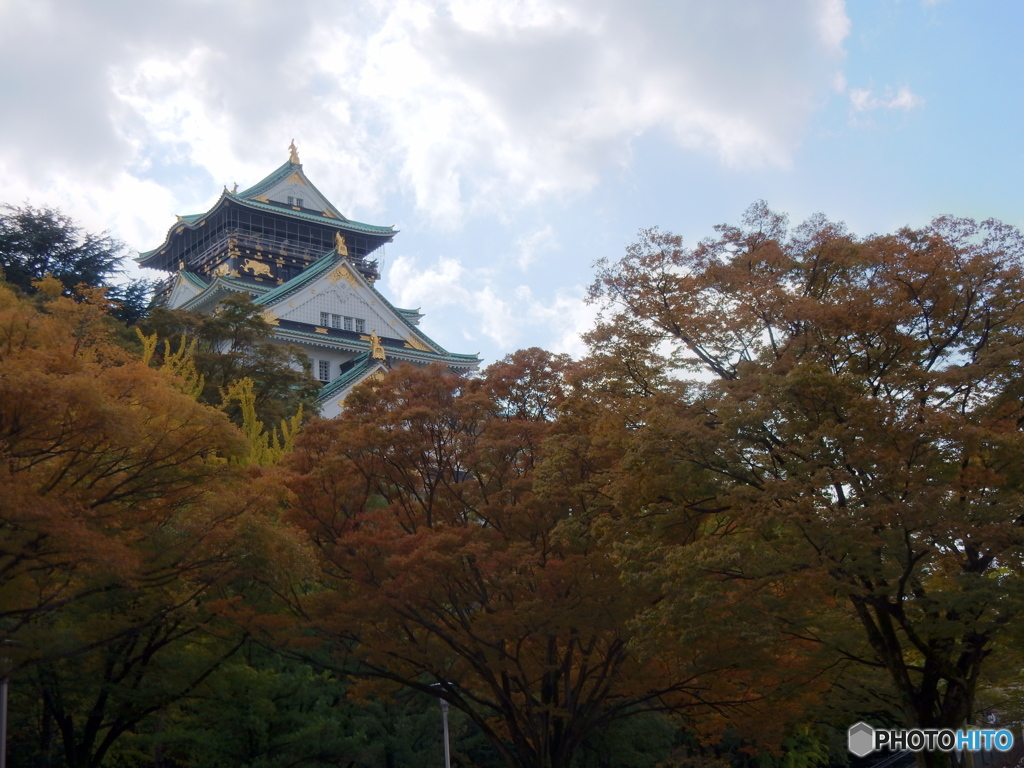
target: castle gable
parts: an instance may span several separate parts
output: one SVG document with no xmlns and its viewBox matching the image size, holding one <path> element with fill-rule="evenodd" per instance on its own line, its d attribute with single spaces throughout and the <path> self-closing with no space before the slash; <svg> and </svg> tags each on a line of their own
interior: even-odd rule
<svg viewBox="0 0 1024 768">
<path fill-rule="evenodd" d="M 393 307 L 365 279 L 346 257 L 335 252 L 322 258 L 316 266 L 297 278 L 258 299 L 267 308 L 266 312 L 291 327 L 292 323 L 310 327 L 322 335 L 347 338 L 350 334 L 365 337 L 375 334 L 388 347 L 442 355 L 446 354 L 444 350 L 414 328 L 407 317 Z"/>
<path fill-rule="evenodd" d="M 167 306 L 171 308 L 179 307 L 205 291 L 208 286 L 198 275 L 183 270 L 177 273 L 167 300 Z"/>
</svg>

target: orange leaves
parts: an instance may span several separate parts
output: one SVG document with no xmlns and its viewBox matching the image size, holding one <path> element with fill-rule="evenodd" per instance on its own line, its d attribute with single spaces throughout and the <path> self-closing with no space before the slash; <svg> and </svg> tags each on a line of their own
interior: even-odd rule
<svg viewBox="0 0 1024 768">
<path fill-rule="evenodd" d="M 785 631 L 836 651 L 835 659 L 856 660 L 889 670 L 908 724 L 959 727 L 970 710 L 982 664 L 999 632 L 1023 617 L 1024 536 L 1021 531 L 1024 400 L 1019 382 L 1024 353 L 1024 236 L 996 222 L 941 218 L 926 228 L 860 239 L 819 215 L 791 231 L 762 202 L 749 209 L 741 226 L 719 226 L 717 235 L 688 250 L 675 235 L 648 231 L 619 264 L 603 266 L 591 295 L 605 307 L 592 341 L 595 380 L 617 395 L 606 402 L 635 426 L 626 441 L 625 460 L 610 487 L 616 503 L 641 537 L 632 546 L 656 578 L 706 589 L 726 605 L 734 593 L 766 606 L 763 618 L 784 620 Z M 650 616 L 677 629 L 701 607 L 687 597 L 667 597 Z M 630 379 L 643 382 L 642 399 L 616 383 Z M 700 377 L 681 384 L 671 380 L 695 371 Z"/>
<path fill-rule="evenodd" d="M 584 734 L 674 689 L 685 699 L 681 680 L 662 677 L 662 665 L 638 663 L 627 651 L 633 620 L 651 598 L 624 584 L 608 541 L 591 531 L 592 517 L 582 496 L 589 470 L 570 440 L 555 441 L 567 361 L 533 349 L 493 365 L 484 381 L 466 381 L 442 371 L 401 368 L 378 384 L 356 390 L 339 419 L 310 424 L 287 461 L 293 498 L 288 518 L 306 529 L 317 550 L 318 587 L 295 597 L 297 610 L 326 638 L 349 641 L 360 674 L 392 680 L 425 690 L 433 682 L 442 683 L 447 701 L 468 713 L 501 750 L 513 750 L 522 765 L 566 766 Z"/>
<path fill-rule="evenodd" d="M 197 554 L 197 542 L 214 541 L 213 532 L 244 509 L 245 501 L 226 505 L 218 495 L 230 476 L 222 458 L 240 449 L 240 437 L 224 416 L 183 395 L 165 378 L 113 342 L 114 330 L 99 295 L 77 302 L 62 297 L 50 298 L 37 307 L 0 286 L 0 529 L 4 543 L 0 553 L 0 594 L 5 614 L 17 626 L 109 585 L 155 578 L 162 568 L 190 567 L 212 553 Z"/>
</svg>

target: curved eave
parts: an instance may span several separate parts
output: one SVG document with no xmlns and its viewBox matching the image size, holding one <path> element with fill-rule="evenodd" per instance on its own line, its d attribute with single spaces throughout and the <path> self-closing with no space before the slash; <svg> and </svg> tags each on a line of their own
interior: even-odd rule
<svg viewBox="0 0 1024 768">
<path fill-rule="evenodd" d="M 403 340 L 388 337 L 381 339 L 385 354 L 388 360 L 424 364 L 443 363 L 452 367 L 470 369 L 479 364 L 479 359 L 475 356 L 465 355 L 441 354 L 434 352 L 425 352 L 397 345 L 404 344 Z M 344 338 L 338 335 L 324 334 L 296 328 L 283 328 L 279 325 L 275 328 L 274 337 L 282 341 L 292 340 L 298 343 L 362 353 L 372 351 L 372 344 L 357 338 Z"/>
<path fill-rule="evenodd" d="M 325 384 L 318 394 L 317 400 L 322 403 L 337 397 L 342 401 L 350 390 L 378 370 L 388 371 L 383 361 L 372 359 L 368 353 L 363 353 L 351 361 L 351 367 L 346 371 L 331 381 Z"/>
<path fill-rule="evenodd" d="M 256 210 L 278 213 L 295 218 L 304 220 L 355 233 L 366 234 L 385 237 L 391 237 L 399 231 L 390 226 L 371 225 L 348 219 L 339 219 L 308 212 L 248 199 L 229 193 L 222 193 L 231 201 Z"/>
<path fill-rule="evenodd" d="M 196 230 L 211 216 L 215 214 L 225 205 L 235 204 L 254 211 L 275 213 L 283 216 L 318 224 L 341 231 L 391 239 L 398 231 L 392 226 L 382 226 L 366 224 L 348 219 L 338 219 L 247 199 L 240 194 L 235 194 L 224 190 L 211 208 L 205 214 L 195 214 L 182 217 L 170 228 L 162 244 L 155 249 L 145 252 L 141 252 L 135 260 L 143 267 L 168 270 L 169 266 L 156 263 L 166 250 L 171 247 L 171 239 L 176 233 L 186 230 Z"/>
<path fill-rule="evenodd" d="M 231 193 L 224 190 L 210 209 L 205 213 L 179 216 L 175 224 L 170 227 L 162 244 L 156 248 L 145 252 L 141 252 L 135 260 L 140 266 L 158 269 L 165 269 L 165 267 L 146 262 L 155 262 L 158 256 L 162 255 L 171 245 L 171 239 L 174 235 L 187 229 L 194 231 L 199 228 L 208 217 L 214 214 Z"/>
<path fill-rule="evenodd" d="M 236 293 L 243 293 L 258 294 L 262 287 L 218 275 L 203 291 L 182 304 L 179 308 L 186 310 L 194 310 L 211 303 L 215 303 L 224 296 Z"/>
<path fill-rule="evenodd" d="M 191 284 L 201 290 L 205 290 L 209 285 L 199 274 L 189 271 L 181 271 L 179 274 Z"/>
</svg>

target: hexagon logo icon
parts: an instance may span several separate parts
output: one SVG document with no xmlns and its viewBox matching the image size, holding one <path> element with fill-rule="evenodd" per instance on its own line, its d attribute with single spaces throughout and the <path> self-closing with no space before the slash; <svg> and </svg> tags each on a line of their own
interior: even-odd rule
<svg viewBox="0 0 1024 768">
<path fill-rule="evenodd" d="M 874 728 L 863 722 L 859 722 L 848 728 L 848 750 L 855 755 L 859 757 L 863 757 L 874 751 Z"/>
</svg>

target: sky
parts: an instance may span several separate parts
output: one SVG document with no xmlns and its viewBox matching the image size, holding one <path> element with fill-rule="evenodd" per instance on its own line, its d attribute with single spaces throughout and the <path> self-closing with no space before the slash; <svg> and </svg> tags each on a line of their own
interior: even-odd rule
<svg viewBox="0 0 1024 768">
<path fill-rule="evenodd" d="M 818 211 L 863 235 L 925 225 L 936 215 L 951 214 L 1024 226 L 1024 45 L 1024 4 L 1014 0 L 293 0 L 0 0 L 0 203 L 58 207 L 89 231 L 108 230 L 135 253 L 159 246 L 177 215 L 207 211 L 225 185 L 250 186 L 285 161 L 294 138 L 307 176 L 348 218 L 401 230 L 382 255 L 381 290 L 394 304 L 423 310 L 421 329 L 452 352 L 479 352 L 487 363 L 529 345 L 579 355 L 595 309 L 583 302 L 597 259 L 617 260 L 642 229 L 654 226 L 678 233 L 691 245 L 762 198 L 796 224 Z"/>
</svg>

